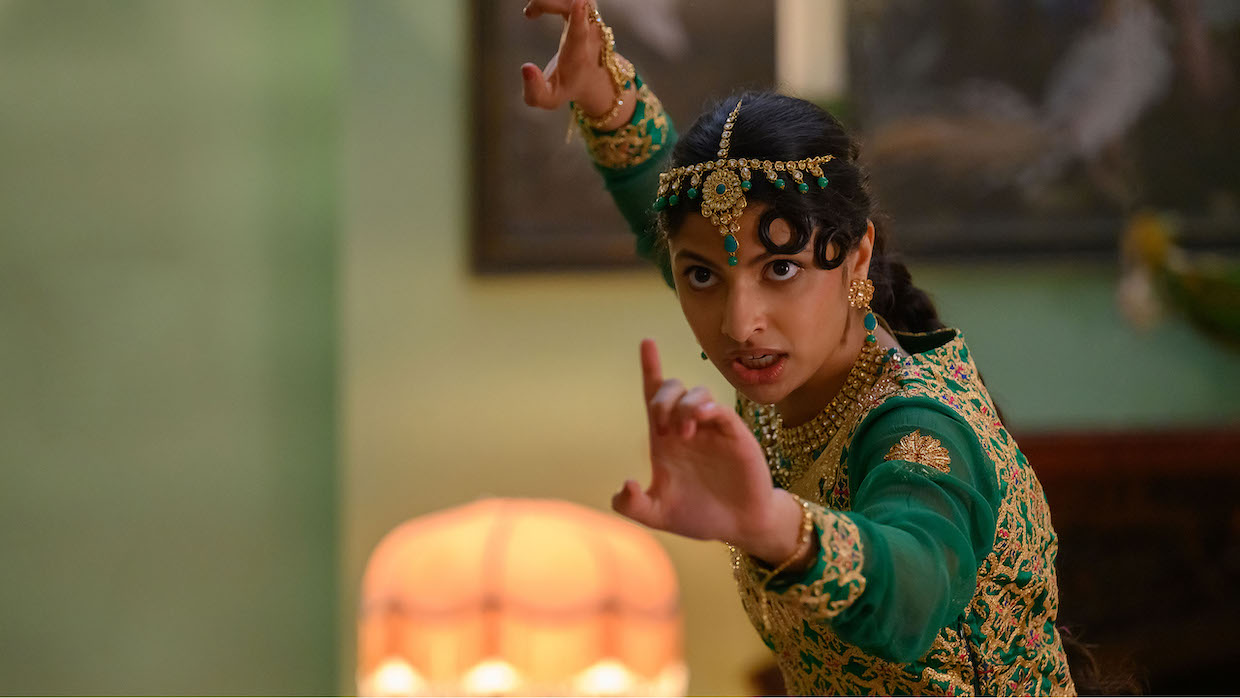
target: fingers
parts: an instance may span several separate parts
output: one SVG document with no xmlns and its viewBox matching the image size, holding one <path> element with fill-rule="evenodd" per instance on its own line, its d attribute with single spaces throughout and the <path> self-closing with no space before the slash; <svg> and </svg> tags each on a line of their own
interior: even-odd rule
<svg viewBox="0 0 1240 698">
<path fill-rule="evenodd" d="M 752 434 L 748 430 L 744 423 L 732 408 L 720 404 L 713 401 L 708 401 L 697 406 L 693 413 L 693 419 L 699 429 L 709 426 L 718 429 L 727 435 L 742 438 L 752 438 Z"/>
<path fill-rule="evenodd" d="M 533 19 L 541 16 L 545 14 L 555 14 L 568 17 L 574 0 L 530 0 L 524 8 L 523 13 L 527 18 Z"/>
<path fill-rule="evenodd" d="M 678 434 L 683 438 L 692 438 L 696 432 L 697 424 L 696 414 L 699 408 L 713 401 L 709 392 L 705 387 L 699 386 L 686 392 L 675 405 L 671 417 L 671 431 Z"/>
<path fill-rule="evenodd" d="M 559 101 L 555 96 L 553 88 L 540 69 L 532 63 L 526 63 L 521 66 L 523 85 L 523 98 L 527 105 L 552 110 L 556 109 L 560 106 Z"/>
<path fill-rule="evenodd" d="M 686 391 L 681 381 L 674 379 L 664 380 L 655 392 L 654 396 L 648 403 L 648 416 L 651 427 L 659 434 L 668 434 L 672 424 L 672 416 L 676 406 L 685 395 Z"/>
<path fill-rule="evenodd" d="M 701 425 L 718 423 L 727 413 L 726 408 L 722 409 L 714 402 L 707 388 L 699 386 L 687 391 L 680 381 L 675 379 L 668 379 L 663 382 L 648 405 L 649 420 L 652 428 L 660 435 L 676 434 L 685 439 L 692 438 Z"/>
<path fill-rule="evenodd" d="M 586 0 L 573 0 L 568 20 L 566 46 L 584 46 L 589 37 L 589 23 L 587 17 L 588 4 Z"/>
<path fill-rule="evenodd" d="M 614 511 L 633 520 L 653 528 L 662 528 L 662 523 L 653 499 L 643 491 L 638 483 L 632 480 L 626 480 L 621 490 L 613 496 L 611 504 Z"/>
<path fill-rule="evenodd" d="M 640 353 L 643 379 L 644 395 L 648 408 L 656 393 L 663 383 L 660 360 L 656 344 L 653 339 L 644 339 L 640 346 Z"/>
<path fill-rule="evenodd" d="M 646 339 L 641 342 L 640 350 L 643 378 L 643 385 L 650 426 L 658 434 L 677 433 L 686 438 L 691 438 L 696 431 L 699 422 L 704 421 L 699 416 L 705 416 L 707 421 L 718 420 L 727 410 L 719 410 L 707 388 L 699 386 L 687 391 L 679 379 L 663 379 L 659 354 L 654 340 Z"/>
</svg>

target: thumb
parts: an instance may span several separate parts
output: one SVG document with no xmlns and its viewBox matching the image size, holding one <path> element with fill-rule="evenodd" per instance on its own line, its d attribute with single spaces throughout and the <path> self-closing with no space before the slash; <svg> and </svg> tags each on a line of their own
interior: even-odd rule
<svg viewBox="0 0 1240 698">
<path fill-rule="evenodd" d="M 637 482 L 633 480 L 626 480 L 620 492 L 614 495 L 611 502 L 613 510 L 620 514 L 637 522 L 653 528 L 659 528 L 654 501 L 645 493 Z"/>
<path fill-rule="evenodd" d="M 525 103 L 529 106 L 552 110 L 559 106 L 554 97 L 552 89 L 541 70 L 533 64 L 526 63 L 521 66 L 523 85 L 523 96 Z"/>
</svg>

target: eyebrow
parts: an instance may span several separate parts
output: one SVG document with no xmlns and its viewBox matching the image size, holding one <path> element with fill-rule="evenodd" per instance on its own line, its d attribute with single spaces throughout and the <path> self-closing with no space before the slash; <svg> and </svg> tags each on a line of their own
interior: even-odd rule
<svg viewBox="0 0 1240 698">
<path fill-rule="evenodd" d="M 704 256 L 689 250 L 679 250 L 675 256 L 675 261 L 678 262 L 683 258 L 694 260 L 712 268 L 717 267 L 716 263 Z M 747 264 L 751 265 L 755 263 L 764 261 L 776 254 L 764 248 L 763 252 L 750 260 Z"/>
</svg>

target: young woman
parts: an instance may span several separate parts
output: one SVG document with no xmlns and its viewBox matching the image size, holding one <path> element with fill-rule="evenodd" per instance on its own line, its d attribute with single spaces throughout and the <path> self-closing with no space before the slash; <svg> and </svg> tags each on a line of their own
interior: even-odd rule
<svg viewBox="0 0 1240 698">
<path fill-rule="evenodd" d="M 766 92 L 727 98 L 701 116 L 680 139 L 653 93 L 612 47 L 611 31 L 585 0 L 531 0 L 526 16 L 559 15 L 567 22 L 558 52 L 544 72 L 529 64 L 522 67 L 527 103 L 552 110 L 569 101 L 605 183 L 637 235 L 639 252 L 660 264 L 704 353 L 739 392 L 734 410 L 706 392 L 663 377 L 653 341 L 642 342 L 641 354 L 650 429 L 652 480 L 646 489 L 629 480 L 612 500 L 616 511 L 648 526 L 695 538 L 729 543 L 744 607 L 779 663 L 790 694 L 1074 694 L 1057 622 L 1056 539 L 1041 486 L 998 415 L 959 331 L 944 328 L 927 296 L 913 285 L 905 266 L 888 256 L 854 144 L 830 115 L 810 103 Z"/>
</svg>

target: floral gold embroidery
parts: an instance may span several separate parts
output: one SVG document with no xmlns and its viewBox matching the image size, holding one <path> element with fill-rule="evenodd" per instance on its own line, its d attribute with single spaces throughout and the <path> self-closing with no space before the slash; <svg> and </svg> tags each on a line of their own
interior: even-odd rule
<svg viewBox="0 0 1240 698">
<path fill-rule="evenodd" d="M 939 440 L 928 435 L 922 435 L 919 430 L 915 430 L 900 439 L 887 453 L 885 457 L 885 461 L 900 460 L 918 463 L 946 473 L 950 472 L 951 457 L 948 451 Z"/>
<path fill-rule="evenodd" d="M 583 124 L 579 125 L 588 150 L 594 161 L 603 168 L 622 169 L 634 167 L 646 162 L 663 148 L 663 141 L 669 128 L 669 122 L 658 97 L 639 79 L 637 93 L 637 105 L 634 119 L 617 130 L 609 132 L 596 131 Z"/>
<path fill-rule="evenodd" d="M 763 627 L 762 612 L 767 593 L 760 586 L 763 574 L 746 556 L 734 552 L 733 567 L 743 606 L 765 643 L 773 650 L 790 694 L 799 695 L 1012 695 L 1075 695 L 1075 690 L 1056 625 L 1059 599 L 1054 564 L 1058 546 L 1046 501 L 1033 470 L 999 420 L 987 390 L 976 377 L 976 369 L 958 332 L 938 348 L 915 354 L 868 390 L 827 443 L 815 444 L 816 461 L 786 486 L 789 491 L 830 510 L 849 511 L 852 507 L 847 465 L 855 432 L 870 411 L 892 398 L 932 398 L 959 416 L 972 427 L 987 458 L 993 463 L 1001 494 L 994 548 L 979 567 L 976 593 L 960 621 L 942 629 L 924 657 L 910 664 L 892 663 L 838 638 L 827 618 L 835 609 L 822 597 L 834 590 L 837 599 L 847 599 L 852 591 L 827 584 L 806 583 L 788 602 L 770 603 L 770 628 Z M 761 443 L 768 409 L 740 397 L 737 408 Z M 824 536 L 828 528 L 817 522 Z"/>
</svg>

